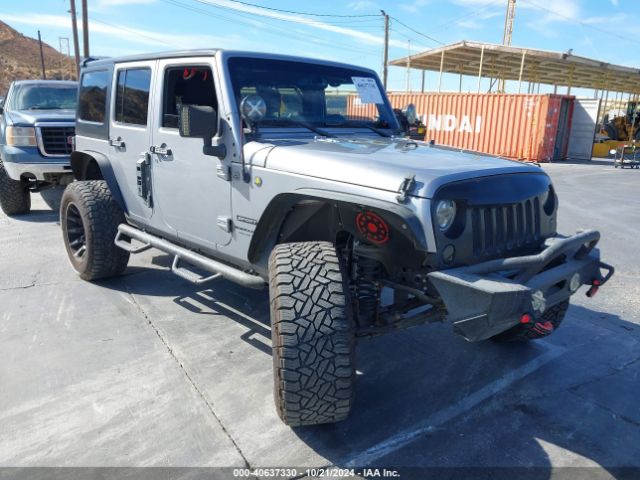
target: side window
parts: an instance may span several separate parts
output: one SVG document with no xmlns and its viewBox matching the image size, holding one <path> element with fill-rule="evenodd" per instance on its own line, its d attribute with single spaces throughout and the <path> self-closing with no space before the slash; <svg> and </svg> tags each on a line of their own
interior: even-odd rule
<svg viewBox="0 0 640 480">
<path fill-rule="evenodd" d="M 104 123 L 106 104 L 106 99 L 107 87 L 109 80 L 109 72 L 105 70 L 101 71 L 87 72 L 82 75 L 79 96 L 78 115 L 80 120 L 99 123 Z"/>
<path fill-rule="evenodd" d="M 148 68 L 136 68 L 134 69 L 119 70 L 117 78 L 116 95 L 114 117 L 116 122 L 129 124 L 146 126 L 147 122 L 148 106 L 151 77 L 151 70 Z"/>
<path fill-rule="evenodd" d="M 178 128 L 178 116 L 180 105 L 192 105 L 209 106 L 217 110 L 217 102 L 211 69 L 205 66 L 188 66 L 172 67 L 165 70 L 163 94 L 163 105 L 162 126 L 166 128 Z"/>
</svg>

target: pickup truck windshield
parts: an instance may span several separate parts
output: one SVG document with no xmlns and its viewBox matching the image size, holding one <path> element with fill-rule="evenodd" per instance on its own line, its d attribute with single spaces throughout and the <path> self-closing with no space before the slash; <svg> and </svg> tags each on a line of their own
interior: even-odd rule
<svg viewBox="0 0 640 480">
<path fill-rule="evenodd" d="M 267 110 L 258 123 L 265 126 L 292 126 L 304 124 L 316 127 L 371 128 L 397 130 L 399 126 L 377 77 L 369 72 L 351 68 L 303 62 L 237 57 L 228 60 L 228 65 L 234 94 L 239 107 L 243 99 L 251 95 L 254 100 L 256 95 L 263 99 Z"/>
<path fill-rule="evenodd" d="M 24 85 L 17 85 L 11 95 L 9 110 L 64 109 L 76 109 L 77 86 L 73 85 L 33 84 L 26 84 Z"/>
</svg>

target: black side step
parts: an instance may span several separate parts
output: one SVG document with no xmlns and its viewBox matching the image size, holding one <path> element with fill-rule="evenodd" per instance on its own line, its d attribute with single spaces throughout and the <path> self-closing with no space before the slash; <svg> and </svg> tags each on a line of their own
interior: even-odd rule
<svg viewBox="0 0 640 480">
<path fill-rule="evenodd" d="M 195 284 L 201 284 L 222 277 L 246 287 L 256 289 L 263 289 L 267 283 L 258 275 L 246 272 L 221 262 L 212 259 L 177 245 L 171 242 L 126 224 L 119 224 L 118 233 L 114 241 L 115 245 L 133 254 L 154 248 L 174 256 L 174 260 L 171 268 L 172 272 L 182 278 Z M 181 266 L 180 261 L 189 264 L 211 273 L 211 276 L 201 276 Z M 137 240 L 143 244 L 139 246 L 134 246 L 125 238 Z"/>
</svg>

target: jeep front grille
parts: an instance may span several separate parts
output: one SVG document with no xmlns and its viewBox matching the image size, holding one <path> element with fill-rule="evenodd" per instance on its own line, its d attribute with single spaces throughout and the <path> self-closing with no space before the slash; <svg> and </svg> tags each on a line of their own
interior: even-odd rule
<svg viewBox="0 0 640 480">
<path fill-rule="evenodd" d="M 72 144 L 70 139 L 72 139 L 75 133 L 75 129 L 73 125 L 65 126 L 58 125 L 54 126 L 38 126 L 38 143 L 41 153 L 46 156 L 66 156 L 72 154 Z"/>
<path fill-rule="evenodd" d="M 488 207 L 473 207 L 471 212 L 473 244 L 473 257 L 480 258 L 494 256 L 538 242 L 541 238 L 540 201 L 537 196 L 515 204 Z"/>
</svg>

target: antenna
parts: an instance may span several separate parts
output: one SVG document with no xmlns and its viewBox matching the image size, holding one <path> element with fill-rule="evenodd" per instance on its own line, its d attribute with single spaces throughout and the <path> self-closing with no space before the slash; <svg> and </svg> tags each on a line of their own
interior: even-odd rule
<svg viewBox="0 0 640 480">
<path fill-rule="evenodd" d="M 505 24 L 503 38 L 503 46 L 510 46 L 512 42 L 512 38 L 514 22 L 515 15 L 516 9 L 516 0 L 508 0 L 507 9 L 505 20 Z"/>
<path fill-rule="evenodd" d="M 510 46 L 512 42 L 512 38 L 516 8 L 516 0 L 507 0 L 507 9 L 505 19 L 505 23 L 503 37 L 503 46 Z M 505 91 L 505 85 L 504 72 L 500 79 L 498 87 L 498 91 L 504 93 Z"/>
</svg>

